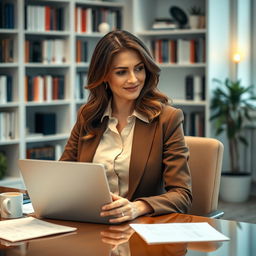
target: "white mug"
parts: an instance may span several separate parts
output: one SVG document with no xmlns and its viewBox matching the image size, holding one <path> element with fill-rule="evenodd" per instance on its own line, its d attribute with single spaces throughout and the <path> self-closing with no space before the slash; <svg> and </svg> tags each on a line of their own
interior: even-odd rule
<svg viewBox="0 0 256 256">
<path fill-rule="evenodd" d="M 0 194 L 0 209 L 1 217 L 4 218 L 18 218 L 23 216 L 22 206 L 23 204 L 23 194 L 19 192 L 6 192 Z"/>
</svg>

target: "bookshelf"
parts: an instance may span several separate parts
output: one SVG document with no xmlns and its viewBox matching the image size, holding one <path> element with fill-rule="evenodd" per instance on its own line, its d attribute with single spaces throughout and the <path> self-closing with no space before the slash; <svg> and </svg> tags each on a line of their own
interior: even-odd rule
<svg viewBox="0 0 256 256">
<path fill-rule="evenodd" d="M 0 98 L 0 114 L 7 112 L 15 112 L 14 136 L 12 138 L 0 136 L 0 151 L 6 154 L 8 165 L 6 177 L 0 181 L 0 185 L 21 187 L 22 183 L 17 163 L 18 158 L 35 157 L 49 157 L 56 160 L 62 151 L 76 118 L 77 109 L 84 103 L 87 96 L 86 92 L 82 87 L 85 81 L 89 60 L 95 45 L 104 34 L 98 31 L 98 25 L 103 21 L 111 22 L 111 27 L 121 27 L 123 22 L 122 14 L 124 10 L 124 5 L 122 1 L 96 1 L 74 0 L 6 0 L 0 2 L 0 13 L 5 15 L 0 20 L 0 41 L 12 41 L 11 56 L 1 60 L 0 65 L 0 82 L 10 76 L 12 81 L 12 96 L 10 100 Z M 43 134 L 36 131 L 35 120 L 38 113 L 46 115 L 50 113 L 54 115 L 56 129 L 53 134 Z M 76 16 L 78 10 L 90 10 L 91 15 L 86 21 L 92 26 L 85 31 L 76 27 L 78 22 L 82 23 L 81 17 Z M 87 55 L 85 59 L 77 60 L 77 41 L 85 42 L 86 46 L 81 53 Z M 8 15 L 3 11 L 8 8 Z"/>
<path fill-rule="evenodd" d="M 165 39 L 172 40 L 188 40 L 201 38 L 205 39 L 205 61 L 190 63 L 186 62 L 160 63 L 161 71 L 159 88 L 173 100 L 174 105 L 183 109 L 186 119 L 185 133 L 190 135 L 191 113 L 199 113 L 203 120 L 203 132 L 205 136 L 212 136 L 209 119 L 210 113 L 210 106 L 209 101 L 211 94 L 213 77 L 221 79 L 229 72 L 228 56 L 229 52 L 229 40 L 227 36 L 229 32 L 229 1 L 217 0 L 213 1 L 207 0 L 114 0 L 110 1 L 62 0 L 5 0 L 0 3 L 13 3 L 13 28 L 0 27 L 0 40 L 7 38 L 13 39 L 13 60 L 9 62 L 0 62 L 0 75 L 11 76 L 13 90 L 12 101 L 0 103 L 0 112 L 15 112 L 15 135 L 14 139 L 0 140 L 0 151 L 4 151 L 8 160 L 8 167 L 6 179 L 0 181 L 0 185 L 16 186 L 21 182 L 17 164 L 17 159 L 26 157 L 27 150 L 31 150 L 35 148 L 54 147 L 58 154 L 64 146 L 75 121 L 78 108 L 84 103 L 87 96 L 86 91 L 81 89 L 83 84 L 86 80 L 86 74 L 93 49 L 96 44 L 103 34 L 97 31 L 97 26 L 86 31 L 81 21 L 82 13 L 90 8 L 91 16 L 94 9 L 99 10 L 97 15 L 99 20 L 107 13 L 115 13 L 116 21 L 123 28 L 137 35 L 151 48 L 152 41 Z M 169 6 L 177 6 L 186 11 L 193 5 L 200 6 L 206 13 L 206 27 L 195 29 L 153 30 L 152 25 L 155 18 L 164 17 L 170 17 Z M 60 99 L 54 99 L 26 100 L 26 89 L 27 83 L 25 77 L 33 77 L 40 76 L 43 81 L 47 77 L 59 76 L 64 77 L 64 97 Z M 53 39 L 63 42 L 61 48 L 64 48 L 64 58 L 57 62 L 44 60 L 45 52 L 41 52 L 42 61 L 30 61 L 25 50 L 27 41 L 39 41 L 36 45 L 52 44 Z M 61 9 L 60 14 L 61 26 L 56 30 L 46 29 L 39 24 L 40 29 L 26 25 L 27 19 L 27 6 L 33 6 L 29 10 L 30 15 L 37 17 L 42 17 L 42 9 L 36 9 L 37 5 L 49 9 Z M 205 100 L 187 100 L 185 94 L 185 78 L 189 75 L 205 77 Z M 39 112 L 56 114 L 56 134 L 43 135 L 35 132 L 35 114 Z M 77 46 L 80 41 L 87 45 L 87 52 L 79 51 L 88 57 L 77 61 Z M 80 20 L 80 28 L 76 28 Z"/>
<path fill-rule="evenodd" d="M 186 135 L 209 136 L 209 106 L 207 84 L 206 78 L 208 65 L 207 46 L 207 40 L 208 30 L 207 26 L 200 28 L 192 29 L 188 26 L 181 29 L 179 27 L 172 29 L 153 29 L 152 26 L 155 19 L 172 18 L 169 10 L 171 6 L 178 6 L 189 16 L 188 11 L 191 6 L 199 6 L 204 12 L 207 18 L 208 14 L 207 5 L 207 0 L 193 1 L 189 1 L 143 0 L 131 0 L 130 5 L 130 12 L 132 13 L 133 21 L 130 25 L 130 29 L 145 42 L 146 45 L 150 48 L 153 55 L 161 68 L 161 72 L 159 86 L 160 90 L 167 94 L 174 105 L 182 109 L 185 117 L 184 129 Z M 194 76 L 196 81 L 201 82 L 198 86 L 202 92 L 203 85 L 205 88 L 205 97 L 194 97 L 194 101 L 186 98 L 186 76 Z M 197 51 L 193 50 L 193 54 L 198 56 L 198 59 L 191 60 L 191 43 L 195 49 L 195 44 L 200 41 L 204 44 L 200 49 L 197 45 Z M 198 123 L 194 128 L 195 122 L 195 115 Z M 200 52 L 205 55 L 199 58 Z"/>
<path fill-rule="evenodd" d="M 127 22 L 132 16 L 131 22 L 126 24 L 129 30 L 133 32 L 142 39 L 152 52 L 159 64 L 161 71 L 159 86 L 160 90 L 167 94 L 174 105 L 182 109 L 186 120 L 184 129 L 186 135 L 206 136 L 209 137 L 213 136 L 210 121 L 209 123 L 210 111 L 210 102 L 211 92 L 213 88 L 212 78 L 221 78 L 228 74 L 229 34 L 229 1 L 192 0 L 188 1 L 184 0 L 131 0 L 127 2 L 127 9 L 124 15 Z M 200 7 L 205 16 L 205 24 L 196 28 L 191 28 L 187 25 L 182 28 L 178 26 L 172 29 L 153 29 L 153 24 L 156 19 L 161 20 L 173 19 L 169 9 L 174 6 L 182 9 L 187 15 L 189 25 L 189 11 L 192 6 Z M 196 48 L 203 52 L 205 57 L 191 60 L 191 49 L 196 49 L 195 45 L 191 48 L 191 40 L 195 41 L 199 40 L 203 41 L 203 48 Z M 194 78 L 194 99 L 192 100 L 187 96 L 186 79 L 189 75 Z M 176 60 L 172 60 L 172 46 L 168 46 L 170 41 L 176 42 Z M 200 128 L 193 127 L 195 116 L 198 124 L 196 126 Z M 200 97 L 196 96 L 200 87 Z M 200 83 L 197 82 L 201 79 Z"/>
</svg>

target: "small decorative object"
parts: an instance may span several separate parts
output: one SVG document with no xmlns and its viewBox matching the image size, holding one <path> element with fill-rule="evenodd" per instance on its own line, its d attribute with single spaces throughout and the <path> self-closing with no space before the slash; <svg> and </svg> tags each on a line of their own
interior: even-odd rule
<svg viewBox="0 0 256 256">
<path fill-rule="evenodd" d="M 103 22 L 99 24 L 98 28 L 99 32 L 105 34 L 109 32 L 110 30 L 110 25 L 108 23 L 104 22 Z"/>
<path fill-rule="evenodd" d="M 2 152 L 0 152 L 0 180 L 5 176 L 7 168 L 7 160 L 6 155 Z"/>
<path fill-rule="evenodd" d="M 189 25 L 191 29 L 205 28 L 205 17 L 202 13 L 202 12 L 201 8 L 196 6 L 192 6 L 189 11 L 190 16 L 189 17 Z"/>
<path fill-rule="evenodd" d="M 154 21 L 153 26 L 152 24 L 152 29 L 156 29 L 163 30 L 168 29 L 166 30 L 171 29 L 177 29 L 178 27 L 178 25 L 176 21 L 172 19 L 168 18 L 156 18 Z"/>
<path fill-rule="evenodd" d="M 225 132 L 228 140 L 230 159 L 230 172 L 222 172 L 220 195 L 222 200 L 230 202 L 242 202 L 248 199 L 250 191 L 251 177 L 249 172 L 243 171 L 241 169 L 239 159 L 239 146 L 241 143 L 247 146 L 247 140 L 243 134 L 245 121 L 250 123 L 252 119 L 250 112 L 256 110 L 255 106 L 256 98 L 253 92 L 253 86 L 246 87 L 242 86 L 240 80 L 233 80 L 227 79 L 223 82 L 217 79 L 214 79 L 220 86 L 213 91 L 213 96 L 211 104 L 212 113 L 211 120 L 215 120 L 216 136 L 224 132 Z"/>
<path fill-rule="evenodd" d="M 185 28 L 187 24 L 188 20 L 188 18 L 185 12 L 180 8 L 176 6 L 171 6 L 169 12 L 170 10 L 170 13 L 174 20 L 178 23 L 180 28 Z"/>
</svg>

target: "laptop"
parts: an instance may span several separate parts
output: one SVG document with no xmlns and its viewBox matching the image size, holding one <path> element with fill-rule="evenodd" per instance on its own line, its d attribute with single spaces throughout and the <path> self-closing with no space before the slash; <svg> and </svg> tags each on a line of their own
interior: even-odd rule
<svg viewBox="0 0 256 256">
<path fill-rule="evenodd" d="M 100 214 L 102 206 L 112 201 L 104 165 L 95 163 L 75 162 L 59 161 L 37 160 L 23 159 L 18 162 L 19 167 L 24 180 L 25 185 L 31 200 L 36 216 L 40 218 L 47 218 L 85 222 L 104 223 L 109 223 L 109 217 L 101 217 Z"/>
</svg>

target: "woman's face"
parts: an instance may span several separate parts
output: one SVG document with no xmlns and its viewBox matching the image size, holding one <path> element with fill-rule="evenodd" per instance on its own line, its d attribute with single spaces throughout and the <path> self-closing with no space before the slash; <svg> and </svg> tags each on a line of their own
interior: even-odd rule
<svg viewBox="0 0 256 256">
<path fill-rule="evenodd" d="M 110 73 L 107 81 L 113 94 L 113 98 L 115 102 L 122 102 L 135 101 L 138 97 L 143 87 L 145 82 L 146 74 L 144 64 L 142 60 L 137 52 L 133 50 L 124 50 L 116 55 L 113 59 L 112 67 L 110 69 Z"/>
</svg>

